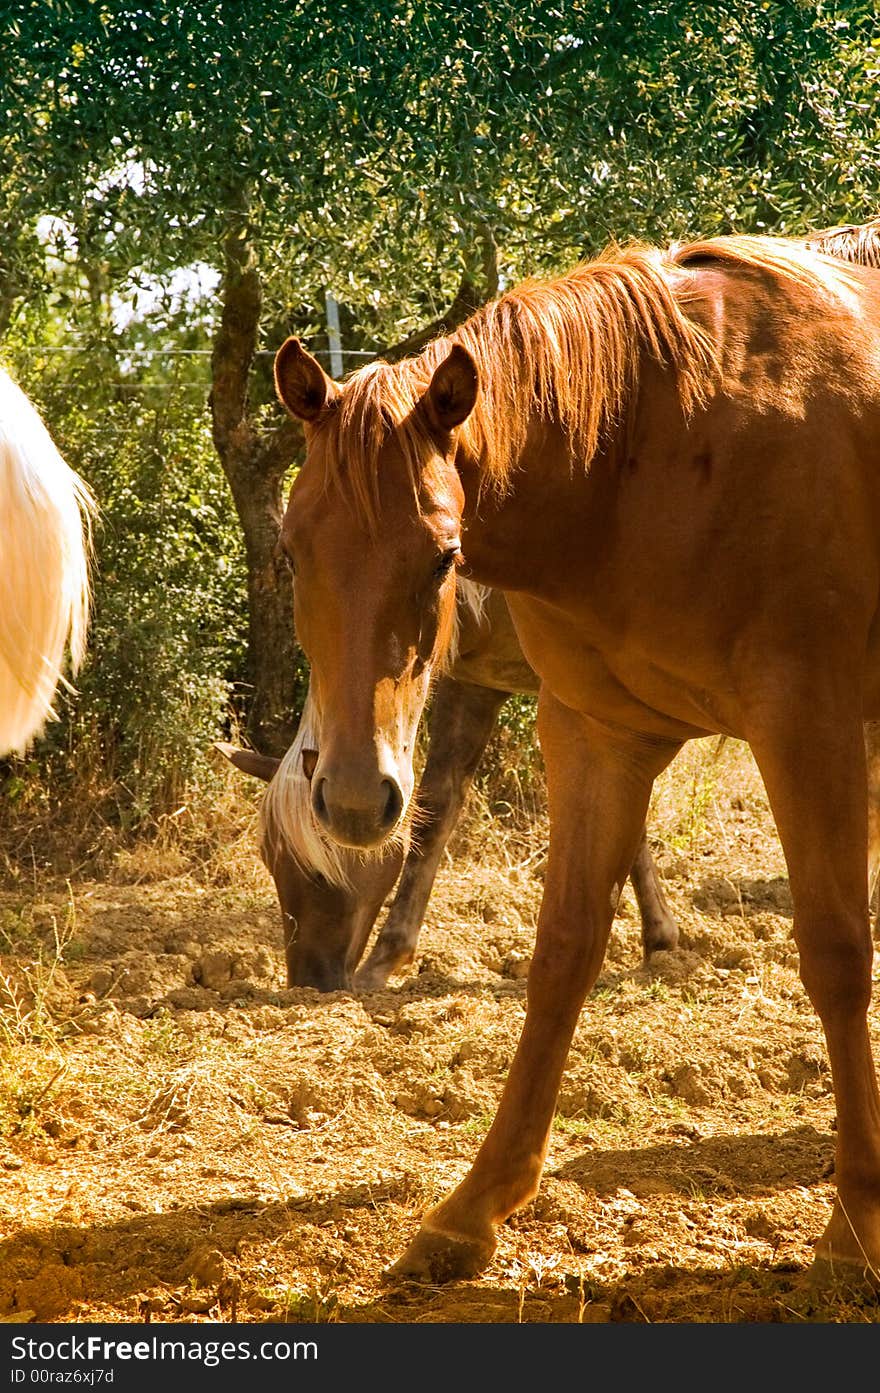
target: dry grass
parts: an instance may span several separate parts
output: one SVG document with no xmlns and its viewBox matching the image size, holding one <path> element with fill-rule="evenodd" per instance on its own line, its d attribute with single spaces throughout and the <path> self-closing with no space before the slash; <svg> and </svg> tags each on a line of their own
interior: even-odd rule
<svg viewBox="0 0 880 1393">
<path fill-rule="evenodd" d="M 782 856 L 753 763 L 744 746 L 706 741 L 690 745 L 657 784 L 649 823 L 660 872 L 682 929 L 682 949 L 643 969 L 635 900 L 625 891 L 604 970 L 580 1020 L 560 1094 L 547 1173 L 537 1200 L 502 1228 L 498 1256 L 484 1278 L 445 1289 L 389 1289 L 379 1278 L 430 1204 L 464 1174 L 494 1114 L 523 1018 L 526 962 L 541 897 L 547 826 L 539 803 L 510 799 L 512 780 L 525 788 L 534 771 L 505 768 L 475 788 L 438 879 L 414 968 L 370 997 L 285 990 L 274 892 L 252 841 L 260 785 L 222 766 L 210 822 L 193 802 L 140 843 L 116 847 L 102 875 L 12 877 L 0 897 L 5 998 L 0 1010 L 0 1311 L 47 1320 L 213 1320 L 750 1321 L 874 1323 L 879 1309 L 858 1295 L 815 1293 L 804 1277 L 831 1201 L 834 1109 L 821 1031 L 798 980 Z M 222 970 L 211 989 L 197 984 L 195 969 L 208 959 Z"/>
</svg>

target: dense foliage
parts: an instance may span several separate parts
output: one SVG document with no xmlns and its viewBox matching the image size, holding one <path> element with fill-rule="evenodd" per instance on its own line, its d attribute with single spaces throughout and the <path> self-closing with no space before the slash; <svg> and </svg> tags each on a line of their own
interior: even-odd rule
<svg viewBox="0 0 880 1393">
<path fill-rule="evenodd" d="M 199 769 L 199 749 L 220 728 L 230 691 L 245 692 L 243 544 L 210 443 L 208 358 L 132 358 L 131 348 L 210 348 L 238 266 L 255 268 L 261 297 L 244 413 L 255 430 L 277 423 L 269 372 L 271 350 L 291 327 L 323 348 L 325 292 L 341 301 L 346 346 L 366 354 L 397 343 L 441 317 L 466 283 L 469 305 L 524 274 L 557 270 L 615 238 L 663 239 L 731 230 L 791 232 L 871 215 L 880 204 L 875 95 L 880 64 L 880 37 L 873 5 L 854 0 L 714 0 L 710 3 L 567 0 L 523 6 L 510 0 L 160 0 L 5 0 L 0 41 L 0 329 L 19 375 L 43 406 L 70 459 L 94 485 L 106 517 L 98 539 L 98 599 L 91 666 L 63 727 L 37 753 L 85 739 L 139 814 L 167 806 Z M 200 265 L 215 272 L 212 301 L 194 296 L 185 270 Z M 89 348 L 83 355 L 34 354 L 46 344 Z"/>
<path fill-rule="evenodd" d="M 24 812 L 84 793 L 125 825 L 175 807 L 187 787 L 211 779 L 204 748 L 235 712 L 245 633 L 241 541 L 204 419 L 205 374 L 186 357 L 133 359 L 120 371 L 120 346 L 82 345 L 80 351 L 55 353 L 45 319 L 27 334 L 22 323 L 6 358 L 52 427 L 59 447 L 89 481 L 102 506 L 96 534 L 95 601 L 87 663 L 77 680 L 78 696 L 59 696 L 64 719 L 48 728 L 28 773 L 43 776 L 22 778 L 18 762 L 11 762 L 6 792 Z"/>
</svg>

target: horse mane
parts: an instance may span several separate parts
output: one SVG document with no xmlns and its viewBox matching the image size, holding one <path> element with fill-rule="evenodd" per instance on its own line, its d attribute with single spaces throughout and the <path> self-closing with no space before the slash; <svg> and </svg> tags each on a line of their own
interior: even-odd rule
<svg viewBox="0 0 880 1393">
<path fill-rule="evenodd" d="M 349 889 L 351 885 L 350 870 L 357 860 L 357 853 L 349 852 L 323 835 L 312 810 L 310 785 L 302 769 L 302 754 L 304 749 L 317 745 L 319 721 L 312 694 L 309 689 L 294 741 L 286 752 L 262 799 L 259 816 L 260 836 L 263 858 L 270 870 L 277 856 L 285 849 L 307 874 L 322 876 L 331 884 Z"/>
<path fill-rule="evenodd" d="M 377 359 L 348 378 L 318 431 L 329 479 L 349 491 L 362 517 L 378 527 L 379 456 L 391 430 L 401 450 L 416 493 L 423 468 L 436 450 L 425 414 L 417 408 L 435 370 L 455 342 L 467 348 L 477 364 L 481 385 L 474 410 L 459 430 L 459 442 L 468 456 L 477 461 L 485 482 L 503 488 L 534 416 L 554 421 L 566 432 L 574 455 L 588 468 L 600 445 L 607 445 L 624 422 L 628 404 L 635 397 L 644 356 L 665 365 L 674 375 L 682 408 L 687 415 L 708 398 L 718 379 L 719 365 L 713 339 L 686 312 L 696 290 L 691 272 L 707 262 L 733 270 L 757 271 L 781 281 L 794 281 L 824 296 L 843 293 L 847 275 L 801 241 L 767 237 L 727 236 L 659 249 L 641 244 L 615 246 L 553 280 L 527 279 L 480 309 L 452 334 L 434 339 L 419 356 L 393 364 Z"/>
<path fill-rule="evenodd" d="M 449 671 L 454 665 L 459 655 L 462 617 L 462 610 L 466 610 L 473 621 L 478 624 L 483 622 L 485 608 L 491 594 L 491 588 L 460 576 L 456 576 L 456 599 L 451 638 L 445 649 L 442 665 L 442 671 Z"/>
<path fill-rule="evenodd" d="M 840 259 L 880 269 L 880 214 L 862 224 L 839 225 L 810 234 L 806 239 L 806 244 L 815 251 Z"/>
</svg>

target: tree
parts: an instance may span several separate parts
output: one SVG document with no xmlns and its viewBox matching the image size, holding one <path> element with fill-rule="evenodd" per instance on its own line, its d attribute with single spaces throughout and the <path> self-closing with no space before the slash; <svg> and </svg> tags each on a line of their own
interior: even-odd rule
<svg viewBox="0 0 880 1393">
<path fill-rule="evenodd" d="M 315 342 L 327 289 L 346 306 L 352 339 L 362 351 L 413 352 L 430 333 L 453 325 L 499 287 L 527 273 L 554 271 L 617 236 L 658 239 L 739 229 L 791 232 L 873 212 L 879 200 L 872 99 L 878 70 L 871 7 L 837 0 L 816 8 L 793 0 L 672 1 L 637 7 L 608 0 L 558 0 L 554 3 L 358 0 L 167 0 L 151 6 L 116 0 L 11 0 L 9 29 L 0 46 L 7 134 L 2 138 L 5 209 L 20 231 L 16 262 L 37 289 L 40 276 L 30 252 L 36 215 L 51 212 L 78 226 L 78 245 L 117 289 L 201 259 L 223 275 L 215 321 L 211 405 L 214 442 L 238 512 L 247 553 L 252 738 L 271 750 L 287 744 L 301 687 L 291 630 L 289 580 L 273 556 L 283 483 L 298 450 L 298 430 L 280 414 L 271 393 L 270 353 L 289 330 Z M 20 277 L 7 278 L 7 298 L 22 294 Z"/>
</svg>

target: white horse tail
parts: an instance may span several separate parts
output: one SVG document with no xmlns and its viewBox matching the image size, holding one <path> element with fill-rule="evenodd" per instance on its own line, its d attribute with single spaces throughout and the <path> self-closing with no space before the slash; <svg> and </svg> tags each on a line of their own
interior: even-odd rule
<svg viewBox="0 0 880 1393">
<path fill-rule="evenodd" d="M 87 484 L 65 463 L 34 406 L 4 370 L 0 369 L 0 755 L 23 752 L 49 719 L 54 717 L 53 700 L 63 675 L 67 647 L 72 674 L 78 670 L 84 657 L 90 609 L 91 524 L 98 510 Z"/>
</svg>

